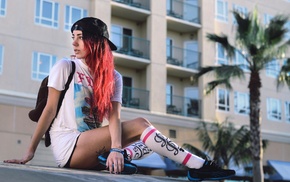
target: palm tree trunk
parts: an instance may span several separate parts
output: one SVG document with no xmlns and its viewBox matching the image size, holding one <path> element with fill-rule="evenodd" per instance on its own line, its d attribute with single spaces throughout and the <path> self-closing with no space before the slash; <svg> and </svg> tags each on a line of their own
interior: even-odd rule
<svg viewBox="0 0 290 182">
<path fill-rule="evenodd" d="M 254 71 L 252 70 L 251 72 L 249 84 L 248 89 L 249 87 L 250 97 L 250 120 L 251 142 L 251 148 L 253 164 L 253 181 L 256 182 L 263 182 L 264 180 L 263 165 L 262 147 L 261 130 L 260 107 L 260 95 L 261 81 L 260 76 L 258 71 Z"/>
</svg>

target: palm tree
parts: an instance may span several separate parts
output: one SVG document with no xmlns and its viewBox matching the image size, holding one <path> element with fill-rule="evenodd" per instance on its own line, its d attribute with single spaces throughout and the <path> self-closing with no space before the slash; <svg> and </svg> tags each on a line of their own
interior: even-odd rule
<svg viewBox="0 0 290 182">
<path fill-rule="evenodd" d="M 271 19 L 270 23 L 266 27 L 259 22 L 258 11 L 254 9 L 253 13 L 243 14 L 233 10 L 233 14 L 236 20 L 236 30 L 235 45 L 230 44 L 227 35 L 207 34 L 207 38 L 211 41 L 220 44 L 226 52 L 228 57 L 232 58 L 236 53 L 240 55 L 245 59 L 246 63 L 245 65 L 223 65 L 211 66 L 200 68 L 199 73 L 195 75 L 196 79 L 205 74 L 211 72 L 215 72 L 216 80 L 212 81 L 207 84 L 206 93 L 209 93 L 214 90 L 217 86 L 222 85 L 228 89 L 232 89 L 230 82 L 231 79 L 241 79 L 245 78 L 245 73 L 241 66 L 247 67 L 248 72 L 250 75 L 248 86 L 249 90 L 250 104 L 250 115 L 251 149 L 253 168 L 253 180 L 256 182 L 260 182 L 264 180 L 262 162 L 262 142 L 261 138 L 260 95 L 261 83 L 260 72 L 268 66 L 271 61 L 276 59 L 278 60 L 283 58 L 287 49 L 290 44 L 290 40 L 286 41 L 285 39 L 287 31 L 284 25 L 288 22 L 288 17 L 284 15 L 277 15 Z M 290 86 L 289 73 L 286 68 L 289 70 L 289 58 L 284 71 L 285 72 L 280 74 L 279 82 L 282 81 Z"/>
<path fill-rule="evenodd" d="M 201 122 L 199 127 L 197 128 L 199 140 L 202 142 L 203 150 L 201 150 L 189 144 L 185 143 L 182 147 L 203 158 L 213 158 L 213 160 L 218 162 L 223 168 L 228 168 L 231 161 L 237 166 L 248 164 L 251 162 L 251 156 L 250 147 L 251 143 L 250 138 L 250 131 L 248 126 L 244 125 L 237 129 L 233 123 L 226 120 L 221 123 L 217 122 L 213 123 Z M 262 140 L 263 147 L 265 150 L 268 144 L 266 140 Z"/>
</svg>

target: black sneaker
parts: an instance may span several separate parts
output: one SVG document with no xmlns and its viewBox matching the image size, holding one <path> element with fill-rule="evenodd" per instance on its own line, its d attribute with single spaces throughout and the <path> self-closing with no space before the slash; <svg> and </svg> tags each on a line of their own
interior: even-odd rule
<svg viewBox="0 0 290 182">
<path fill-rule="evenodd" d="M 124 155 L 123 153 L 124 159 L 124 170 L 120 173 L 123 174 L 136 174 L 138 170 L 137 165 L 134 164 L 130 162 L 129 158 L 128 160 L 128 156 L 125 149 L 124 151 Z M 98 157 L 99 161 L 102 165 L 106 167 L 106 161 L 108 157 L 109 153 L 110 152 L 107 152 L 99 156 Z"/>
<path fill-rule="evenodd" d="M 214 162 L 206 159 L 203 165 L 200 169 L 189 169 L 188 174 L 188 178 L 190 181 L 194 181 L 211 180 L 221 180 L 229 178 L 235 175 L 235 170 L 223 169 L 220 167 Z"/>
</svg>

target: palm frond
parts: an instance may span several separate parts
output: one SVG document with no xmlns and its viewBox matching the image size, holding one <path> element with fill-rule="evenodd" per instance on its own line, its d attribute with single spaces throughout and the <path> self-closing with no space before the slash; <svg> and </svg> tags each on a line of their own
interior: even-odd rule
<svg viewBox="0 0 290 182">
<path fill-rule="evenodd" d="M 234 78 L 243 79 L 245 78 L 244 72 L 241 68 L 240 65 L 222 65 L 214 68 L 217 68 L 214 70 L 217 78 L 229 78 L 236 79 Z"/>
<path fill-rule="evenodd" d="M 213 153 L 215 150 L 215 146 L 209 134 L 209 131 L 206 123 L 205 122 L 201 122 L 199 127 L 197 128 L 198 132 L 198 136 L 200 141 L 202 141 L 203 145 L 203 148 L 210 153 Z"/>
<path fill-rule="evenodd" d="M 284 38 L 287 32 L 288 32 L 287 28 L 285 28 L 285 26 L 288 21 L 288 17 L 284 15 L 278 15 L 274 17 L 270 20 L 270 22 L 265 30 L 265 37 L 267 38 L 266 40 L 269 45 L 274 45 L 281 42 Z"/>
<path fill-rule="evenodd" d="M 221 79 L 212 81 L 207 83 L 205 90 L 205 93 L 206 95 L 211 93 L 216 87 L 222 85 L 227 89 L 232 90 L 232 87 L 229 81 L 229 78 L 224 78 L 226 79 Z"/>
<path fill-rule="evenodd" d="M 221 65 L 219 66 L 211 66 L 200 68 L 199 72 L 195 75 L 195 79 L 205 74 L 212 72 L 216 78 L 217 79 L 212 81 L 207 84 L 207 88 L 205 89 L 206 93 L 207 94 L 211 93 L 218 85 L 224 85 L 226 88 L 231 90 L 232 88 L 231 84 L 230 83 L 230 79 L 236 79 L 236 78 L 240 79 L 244 79 L 245 77 L 244 73 L 240 66 L 241 65 Z"/>
<path fill-rule="evenodd" d="M 219 35 L 221 36 L 214 34 L 209 34 L 208 32 L 207 37 L 208 39 L 213 42 L 221 44 L 224 49 L 226 50 L 227 54 L 228 57 L 230 58 L 234 57 L 235 53 L 235 49 L 234 46 L 233 46 L 229 43 L 228 38 L 226 35 Z"/>
<path fill-rule="evenodd" d="M 250 21 L 248 14 L 242 14 L 238 11 L 234 10 L 233 13 L 235 19 L 237 23 L 237 33 L 240 37 L 241 39 L 245 39 L 245 37 L 247 37 L 251 23 L 251 19 Z"/>
</svg>

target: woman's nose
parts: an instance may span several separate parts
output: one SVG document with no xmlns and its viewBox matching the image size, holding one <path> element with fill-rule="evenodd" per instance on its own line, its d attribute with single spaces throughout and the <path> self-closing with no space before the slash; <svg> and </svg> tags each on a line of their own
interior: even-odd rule
<svg viewBox="0 0 290 182">
<path fill-rule="evenodd" d="M 77 46 L 78 45 L 76 40 L 73 40 L 72 44 L 73 46 Z"/>
</svg>

